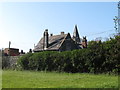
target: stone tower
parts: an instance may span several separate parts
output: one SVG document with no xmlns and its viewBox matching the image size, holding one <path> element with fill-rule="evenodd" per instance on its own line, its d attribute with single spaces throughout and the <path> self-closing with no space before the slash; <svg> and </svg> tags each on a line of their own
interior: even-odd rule
<svg viewBox="0 0 120 90">
<path fill-rule="evenodd" d="M 77 27 L 77 26 L 76 24 L 74 30 L 73 35 L 73 39 L 76 43 L 80 43 L 81 42 L 80 39 Z"/>
<path fill-rule="evenodd" d="M 49 37 L 48 30 L 47 28 L 44 33 L 43 40 L 43 49 L 46 50 L 47 49 L 49 44 L 48 42 L 49 38 L 48 40 Z"/>
</svg>

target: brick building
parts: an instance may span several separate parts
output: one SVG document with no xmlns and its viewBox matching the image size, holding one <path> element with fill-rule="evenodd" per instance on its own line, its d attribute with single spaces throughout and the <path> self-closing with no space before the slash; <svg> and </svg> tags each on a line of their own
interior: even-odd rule
<svg viewBox="0 0 120 90">
<path fill-rule="evenodd" d="M 19 54 L 19 49 L 13 48 L 5 48 L 4 51 L 4 55 L 9 56 L 7 55 L 14 56 L 18 56 Z"/>
</svg>

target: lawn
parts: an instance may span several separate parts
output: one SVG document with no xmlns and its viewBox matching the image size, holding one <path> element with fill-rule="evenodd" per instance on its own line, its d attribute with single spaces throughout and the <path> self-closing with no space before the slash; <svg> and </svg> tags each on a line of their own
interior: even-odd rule
<svg viewBox="0 0 120 90">
<path fill-rule="evenodd" d="M 0 90 L 1 90 L 2 86 L 2 71 L 0 67 Z"/>
<path fill-rule="evenodd" d="M 65 73 L 49 72 L 45 72 L 29 71 L 18 71 L 6 70 L 2 72 L 2 87 L 5 88 L 118 88 L 118 76 L 112 75 L 107 75 L 103 74 L 97 75 L 92 74 L 78 73 L 72 74 L 74 73 Z"/>
</svg>

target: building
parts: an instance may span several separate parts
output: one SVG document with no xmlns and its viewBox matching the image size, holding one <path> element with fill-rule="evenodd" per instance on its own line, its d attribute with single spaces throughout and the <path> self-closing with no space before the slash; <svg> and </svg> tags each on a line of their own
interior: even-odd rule
<svg viewBox="0 0 120 90">
<path fill-rule="evenodd" d="M 87 48 L 87 41 L 86 37 L 83 37 L 83 39 L 80 38 L 79 35 L 77 27 L 77 26 L 76 24 L 74 29 L 73 36 L 72 38 L 70 34 L 71 33 L 66 34 L 63 32 L 62 31 L 60 35 L 56 35 L 50 34 L 50 35 L 49 37 L 48 30 L 49 29 L 46 29 L 43 35 L 43 39 L 42 37 L 41 39 L 35 47 L 33 51 L 35 52 L 44 51 L 67 51 L 76 49 Z"/>
<path fill-rule="evenodd" d="M 6 56 L 10 55 L 8 56 L 18 56 L 19 54 L 19 49 L 13 48 L 5 48 L 4 51 L 4 55 Z"/>
</svg>

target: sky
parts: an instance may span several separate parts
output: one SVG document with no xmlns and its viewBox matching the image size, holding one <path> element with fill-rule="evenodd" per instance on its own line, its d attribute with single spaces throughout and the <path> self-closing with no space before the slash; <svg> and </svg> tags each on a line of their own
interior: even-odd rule
<svg viewBox="0 0 120 90">
<path fill-rule="evenodd" d="M 1 2 L 0 5 L 0 49 L 3 48 L 8 48 L 9 44 L 8 46 L 9 41 L 11 41 L 11 48 L 19 48 L 19 51 L 24 50 L 22 51 L 28 52 L 30 48 L 34 50 L 34 43 L 36 46 L 38 42 L 43 35 L 44 29 L 48 29 L 49 34 L 53 33 L 53 35 L 58 35 L 62 30 L 66 33 L 70 33 L 72 37 L 74 28 L 75 25 L 79 26 L 78 27 L 79 32 L 81 39 L 83 36 L 87 36 L 88 41 L 93 40 L 94 40 L 99 37 L 102 37 L 102 39 L 108 38 L 112 36 L 115 33 L 114 24 L 113 18 L 118 15 L 117 2 Z"/>
</svg>

